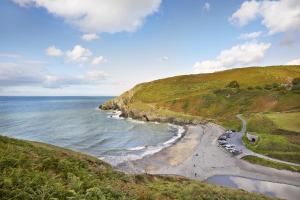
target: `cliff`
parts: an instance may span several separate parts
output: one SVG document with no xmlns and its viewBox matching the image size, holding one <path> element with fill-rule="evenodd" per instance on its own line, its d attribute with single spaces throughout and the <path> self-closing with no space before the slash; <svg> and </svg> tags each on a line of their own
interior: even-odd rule
<svg viewBox="0 0 300 200">
<path fill-rule="evenodd" d="M 238 113 L 269 112 L 279 112 L 300 109 L 300 98 L 299 89 L 293 89 L 292 81 L 296 78 L 300 76 L 300 66 L 271 66 L 269 67 L 257 67 L 241 68 L 206 74 L 196 74 L 179 76 L 162 79 L 140 84 L 118 97 L 107 102 L 99 107 L 104 110 L 111 109 L 117 109 L 121 110 L 124 117 L 129 117 L 149 121 L 157 121 L 179 123 L 179 124 L 188 123 L 196 124 L 201 122 L 212 121 L 230 127 L 234 127 L 238 128 L 239 123 L 235 116 Z"/>
</svg>

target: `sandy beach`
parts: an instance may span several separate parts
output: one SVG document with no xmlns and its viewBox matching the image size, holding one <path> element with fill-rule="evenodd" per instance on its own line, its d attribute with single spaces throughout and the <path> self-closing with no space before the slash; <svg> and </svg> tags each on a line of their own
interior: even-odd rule
<svg viewBox="0 0 300 200">
<path fill-rule="evenodd" d="M 210 123 L 205 125 L 187 126 L 187 130 L 183 138 L 175 144 L 155 154 L 147 156 L 139 160 L 123 163 L 117 167 L 126 172 L 135 173 L 163 174 L 166 175 L 178 175 L 202 181 L 214 175 L 229 175 L 274 182 L 300 186 L 300 173 L 291 172 L 286 170 L 279 170 L 262 166 L 251 164 L 232 155 L 218 146 L 217 138 L 224 132 L 224 128 L 215 124 Z"/>
</svg>

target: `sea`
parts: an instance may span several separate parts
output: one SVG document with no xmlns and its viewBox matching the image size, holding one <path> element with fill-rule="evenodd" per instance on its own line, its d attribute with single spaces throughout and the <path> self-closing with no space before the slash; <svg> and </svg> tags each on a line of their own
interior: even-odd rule
<svg viewBox="0 0 300 200">
<path fill-rule="evenodd" d="M 136 160 L 148 155 L 153 154 L 171 145 L 181 137 L 184 131 L 183 127 L 177 126 L 172 124 L 152 122 L 145 122 L 127 118 L 120 117 L 120 112 L 112 111 L 103 111 L 98 109 L 99 105 L 113 97 L 46 97 L 6 97 L 2 96 L 0 99 L 0 135 L 21 139 L 42 142 L 55 145 L 84 153 L 100 158 L 114 166 L 129 160 Z"/>
</svg>

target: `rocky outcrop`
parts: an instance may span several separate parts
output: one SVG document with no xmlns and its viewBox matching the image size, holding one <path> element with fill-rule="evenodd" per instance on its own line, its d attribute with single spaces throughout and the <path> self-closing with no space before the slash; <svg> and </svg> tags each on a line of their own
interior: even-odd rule
<svg viewBox="0 0 300 200">
<path fill-rule="evenodd" d="M 195 124 L 193 125 L 206 123 L 208 120 L 205 121 L 195 116 L 187 116 L 183 117 L 167 114 L 163 114 L 163 109 L 153 108 L 147 104 L 143 104 L 143 107 L 147 107 L 147 109 L 141 109 L 136 106 L 133 104 L 131 104 L 131 99 L 133 95 L 133 91 L 128 91 L 120 96 L 105 103 L 99 106 L 100 109 L 105 110 L 118 110 L 122 112 L 121 117 L 129 118 L 145 121 L 159 122 L 163 122 L 175 124 L 180 125 Z"/>
</svg>

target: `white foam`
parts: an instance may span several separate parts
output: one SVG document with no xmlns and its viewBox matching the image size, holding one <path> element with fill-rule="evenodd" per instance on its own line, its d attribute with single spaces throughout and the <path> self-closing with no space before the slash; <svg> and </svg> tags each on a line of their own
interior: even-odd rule
<svg viewBox="0 0 300 200">
<path fill-rule="evenodd" d="M 122 119 L 124 119 L 124 117 L 121 117 L 119 116 L 123 113 L 120 111 L 110 111 L 106 113 L 110 116 L 107 116 L 107 118 Z"/>
<path fill-rule="evenodd" d="M 132 153 L 115 156 L 108 156 L 103 159 L 113 165 L 117 165 L 124 162 L 129 161 L 137 160 L 149 155 L 152 155 L 159 152 L 165 148 L 166 148 L 172 145 L 176 142 L 182 137 L 185 130 L 184 129 L 182 126 L 175 125 L 173 124 L 169 124 L 169 125 L 178 130 L 176 135 L 162 144 L 155 146 L 140 146 L 129 148 L 126 150 L 135 151 L 140 151 L 143 153 L 139 154 L 134 154 Z"/>
<path fill-rule="evenodd" d="M 135 151 L 141 150 L 146 148 L 146 146 L 139 146 L 135 147 L 129 148 L 126 150 Z"/>
<path fill-rule="evenodd" d="M 144 157 L 148 155 L 152 155 L 162 150 L 163 149 L 165 148 L 162 146 L 149 146 L 148 148 L 147 146 L 147 150 L 140 156 Z"/>
<path fill-rule="evenodd" d="M 135 123 L 142 124 L 147 123 L 145 121 L 137 120 L 130 118 L 128 118 L 128 121 Z"/>
<path fill-rule="evenodd" d="M 176 135 L 167 141 L 162 144 L 165 145 L 169 146 L 173 144 L 182 137 L 184 132 L 185 132 L 184 128 L 182 126 L 172 125 L 174 124 L 169 124 L 170 126 L 175 127 L 179 130 L 178 131 Z"/>
</svg>

